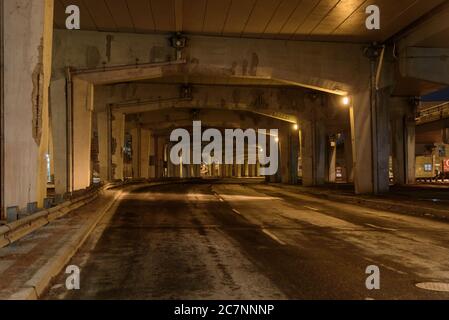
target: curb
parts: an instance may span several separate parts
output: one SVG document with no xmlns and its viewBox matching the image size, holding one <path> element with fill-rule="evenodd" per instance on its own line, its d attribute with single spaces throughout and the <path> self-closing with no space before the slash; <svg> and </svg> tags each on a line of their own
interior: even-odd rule
<svg viewBox="0 0 449 320">
<path fill-rule="evenodd" d="M 43 226 L 47 225 L 51 222 L 62 217 L 70 212 L 95 200 L 106 187 L 106 186 L 79 197 L 65 202 L 55 207 L 35 213 L 27 217 L 2 226 L 0 228 L 0 249 L 13 243 Z"/>
<path fill-rule="evenodd" d="M 342 195 L 326 193 L 318 191 L 300 189 L 293 186 L 287 186 L 287 189 L 293 192 L 297 192 L 299 191 L 304 194 L 320 198 L 324 198 L 332 201 L 341 201 L 348 204 L 353 204 L 365 206 L 377 210 L 388 210 L 400 214 L 437 220 L 445 222 L 449 222 L 449 212 L 448 210 L 425 207 L 420 205 L 406 204 L 398 202 L 394 202 L 390 199 L 381 200 L 383 199 L 366 199 L 366 198 L 348 195 Z M 267 184 L 273 186 L 277 186 L 274 184 Z"/>
<path fill-rule="evenodd" d="M 95 216 L 87 223 L 77 231 L 63 247 L 61 247 L 51 260 L 50 260 L 32 276 L 30 280 L 27 281 L 24 288 L 10 296 L 8 300 L 37 300 L 43 293 L 53 278 L 58 275 L 67 263 L 84 243 L 92 231 L 97 225 L 108 211 L 113 207 L 116 202 L 123 194 L 124 190 L 117 192 L 111 202 L 107 206 L 102 209 L 100 213 Z"/>
</svg>

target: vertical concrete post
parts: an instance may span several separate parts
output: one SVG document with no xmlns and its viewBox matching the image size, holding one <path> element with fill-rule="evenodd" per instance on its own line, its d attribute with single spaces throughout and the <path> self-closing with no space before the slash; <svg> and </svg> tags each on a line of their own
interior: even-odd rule
<svg viewBox="0 0 449 320">
<path fill-rule="evenodd" d="M 389 100 L 390 104 L 391 129 L 392 147 L 393 171 L 394 183 L 399 185 L 408 184 L 413 184 L 415 181 L 415 122 L 414 115 L 415 107 L 410 105 L 409 101 L 407 99 L 399 98 L 392 98 Z"/>
<path fill-rule="evenodd" d="M 321 185 L 325 183 L 326 157 L 326 149 L 327 143 L 325 126 L 323 121 L 302 119 L 301 122 L 301 141 L 302 145 L 301 150 L 302 155 L 303 181 L 303 186 L 312 186 Z"/>
<path fill-rule="evenodd" d="M 92 129 L 93 95 L 94 97 L 94 86 L 88 82 L 75 77 L 72 80 L 72 95 L 73 99 L 72 110 L 73 118 L 72 127 L 72 157 L 73 161 L 72 165 L 73 181 L 72 180 L 73 191 L 87 188 L 91 183 L 91 151 Z"/>
<path fill-rule="evenodd" d="M 139 163 L 139 178 L 142 178 L 146 179 L 150 178 L 150 165 L 149 161 L 150 157 L 150 138 L 151 134 L 149 129 L 144 128 L 140 128 L 140 156 Z"/>
<path fill-rule="evenodd" d="M 53 148 L 52 152 L 54 168 L 54 175 L 55 193 L 61 195 L 62 195 L 69 191 L 68 176 L 68 168 L 69 170 L 67 152 L 67 132 L 68 128 L 67 115 L 66 86 L 66 80 L 62 78 L 63 79 L 52 80 L 50 85 L 51 99 L 50 105 L 51 111 L 51 126 L 53 138 Z"/>
<path fill-rule="evenodd" d="M 326 149 L 327 145 L 326 130 L 322 109 L 323 100 L 319 98 L 306 98 L 305 103 L 305 111 L 300 119 L 300 134 L 301 148 L 302 168 L 303 176 L 302 178 L 304 186 L 313 186 L 325 184 L 326 168 Z"/>
<path fill-rule="evenodd" d="M 290 174 L 289 183 L 293 184 L 297 184 L 298 182 L 298 169 L 299 147 L 299 133 L 297 129 L 297 127 L 291 126 L 290 139 L 290 166 L 289 170 Z"/>
<path fill-rule="evenodd" d="M 166 140 L 163 136 L 160 136 L 156 137 L 157 141 L 156 156 L 156 178 L 163 178 L 165 174 L 164 161 Z"/>
<path fill-rule="evenodd" d="M 149 131 L 150 133 L 149 142 L 150 140 L 149 151 L 149 156 L 151 160 L 149 168 L 149 178 L 156 178 L 156 164 L 157 162 L 156 157 L 157 141 L 157 137 L 155 137 L 153 132 Z"/>
<path fill-rule="evenodd" d="M 336 169 L 337 151 L 336 142 L 334 141 L 333 140 L 330 144 L 329 149 L 330 147 L 329 158 L 329 173 L 328 175 L 330 184 L 331 183 L 335 183 L 336 181 Z"/>
<path fill-rule="evenodd" d="M 125 114 L 118 112 L 112 112 L 112 121 L 111 125 L 112 137 L 112 149 L 111 153 L 112 155 L 113 177 L 114 180 L 124 180 L 124 164 L 123 151 L 125 135 Z"/>
<path fill-rule="evenodd" d="M 129 130 L 130 136 L 131 134 L 132 146 L 132 175 L 133 179 L 140 178 L 140 149 L 141 145 L 140 136 L 140 128 L 138 125 L 134 125 L 134 127 Z"/>
<path fill-rule="evenodd" d="M 240 164 L 235 164 L 234 167 L 235 173 L 235 177 L 237 178 L 241 178 L 242 176 L 242 165 Z"/>
<path fill-rule="evenodd" d="M 109 136 L 109 131 L 110 127 L 108 123 L 109 119 L 108 116 L 108 112 L 100 112 L 96 113 L 98 130 L 99 148 L 100 178 L 103 183 L 109 180 L 110 167 L 109 158 L 110 147 L 109 146 L 110 141 Z"/>
<path fill-rule="evenodd" d="M 346 182 L 350 183 L 354 181 L 353 166 L 354 168 L 353 161 L 353 155 L 352 144 L 351 133 L 349 132 L 345 132 L 344 143 L 345 162 L 346 172 Z"/>
<path fill-rule="evenodd" d="M 387 89 L 381 90 L 378 95 L 377 103 L 373 103 L 371 97 L 371 92 L 368 84 L 368 88 L 360 91 L 354 95 L 350 113 L 353 148 L 354 170 L 354 178 L 355 190 L 357 194 L 387 192 L 389 189 L 389 155 L 390 151 L 389 132 L 389 118 L 386 99 L 390 97 Z"/>
<path fill-rule="evenodd" d="M 2 0 L 3 12 L 3 27 L 4 43 L 2 55 L 3 59 L 3 73 L 4 135 L 4 161 L 3 166 L 4 192 L 3 213 L 7 207 L 18 206 L 24 209 L 29 202 L 38 202 L 39 207 L 43 207 L 47 192 L 47 170 L 46 155 L 48 151 L 49 127 L 49 91 L 52 57 L 53 5 L 53 0 L 44 0 L 40 1 L 26 0 L 17 1 L 9 0 Z"/>
<path fill-rule="evenodd" d="M 287 125 L 283 125 L 279 131 L 279 138 L 280 164 L 279 162 L 280 168 L 280 175 L 282 183 L 289 183 L 290 174 L 289 170 L 290 160 L 290 151 L 289 153 L 290 139 L 289 131 Z"/>
<path fill-rule="evenodd" d="M 243 174 L 244 177 L 249 177 L 249 161 L 248 156 L 249 158 L 248 151 L 249 144 L 245 141 L 244 154 Z"/>
</svg>

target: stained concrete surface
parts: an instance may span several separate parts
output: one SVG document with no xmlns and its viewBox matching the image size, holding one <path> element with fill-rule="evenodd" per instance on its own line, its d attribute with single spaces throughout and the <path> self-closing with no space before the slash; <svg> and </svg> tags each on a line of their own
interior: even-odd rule
<svg viewBox="0 0 449 320">
<path fill-rule="evenodd" d="M 66 291 L 64 285 L 67 275 L 61 273 L 44 299 L 363 299 L 449 299 L 449 294 L 422 290 L 415 287 L 416 282 L 428 281 L 449 282 L 449 224 L 416 217 L 410 217 L 350 204 L 344 204 L 261 184 L 239 185 L 205 183 L 176 185 L 142 189 L 125 197 L 115 214 L 99 226 L 71 262 L 81 268 L 81 291 Z M 366 268 L 373 264 L 379 266 L 381 273 L 381 290 L 370 291 L 365 288 Z"/>
</svg>

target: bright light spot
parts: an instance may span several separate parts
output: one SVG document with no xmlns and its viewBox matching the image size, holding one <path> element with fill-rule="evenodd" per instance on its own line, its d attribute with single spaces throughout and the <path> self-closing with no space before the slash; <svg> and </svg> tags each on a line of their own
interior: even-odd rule
<svg viewBox="0 0 449 320">
<path fill-rule="evenodd" d="M 299 128 L 298 124 L 295 124 L 294 123 L 293 128 L 295 131 L 299 129 Z"/>
<path fill-rule="evenodd" d="M 342 98 L 342 103 L 344 106 L 348 106 L 350 103 L 350 98 L 347 96 L 346 96 Z"/>
<path fill-rule="evenodd" d="M 276 137 L 275 140 L 276 144 L 277 143 L 280 141 L 278 137 Z"/>
</svg>

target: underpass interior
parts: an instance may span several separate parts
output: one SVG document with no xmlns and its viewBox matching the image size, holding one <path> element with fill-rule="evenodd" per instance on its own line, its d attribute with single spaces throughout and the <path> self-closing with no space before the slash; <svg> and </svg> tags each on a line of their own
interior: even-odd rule
<svg viewBox="0 0 449 320">
<path fill-rule="evenodd" d="M 108 0 L 76 1 L 54 0 L 5 0 L 2 4 L 2 128 L 0 246 L 0 299 L 224 299 L 260 300 L 305 299 L 449 299 L 449 192 L 449 118 L 447 89 L 449 85 L 449 3 L 445 1 L 379 1 L 381 30 L 368 30 L 365 24 L 367 1 L 323 1 Z M 81 289 L 68 290 L 66 266 L 75 266 L 81 273 Z M 80 9 L 81 28 L 68 29 L 66 7 L 72 4 Z"/>
</svg>

